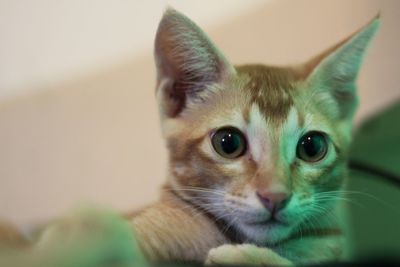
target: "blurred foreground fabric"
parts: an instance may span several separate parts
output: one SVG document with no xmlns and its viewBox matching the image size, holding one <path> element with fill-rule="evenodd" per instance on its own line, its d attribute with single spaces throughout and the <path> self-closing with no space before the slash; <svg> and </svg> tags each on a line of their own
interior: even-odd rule
<svg viewBox="0 0 400 267">
<path fill-rule="evenodd" d="M 105 210 L 91 208 L 72 213 L 73 214 L 52 223 L 45 231 L 37 243 L 32 247 L 27 246 L 11 247 L 0 247 L 0 267 L 20 267 L 106 267 L 141 266 L 145 267 L 147 265 L 134 239 L 134 233 L 130 224 L 118 214 Z"/>
</svg>

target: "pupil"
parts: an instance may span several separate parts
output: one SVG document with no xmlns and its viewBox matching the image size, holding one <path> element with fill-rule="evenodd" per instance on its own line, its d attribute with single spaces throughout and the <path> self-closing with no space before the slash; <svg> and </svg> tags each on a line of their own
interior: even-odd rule
<svg viewBox="0 0 400 267">
<path fill-rule="evenodd" d="M 316 135 L 312 136 L 309 136 L 304 140 L 303 145 L 304 149 L 306 153 L 309 157 L 314 157 L 318 155 L 321 151 L 323 146 L 323 141 L 321 137 L 319 136 L 314 136 Z"/>
<path fill-rule="evenodd" d="M 230 133 L 226 133 L 221 140 L 221 144 L 222 148 L 225 153 L 230 154 L 234 153 L 238 148 L 240 145 L 240 138 L 238 135 Z"/>
</svg>

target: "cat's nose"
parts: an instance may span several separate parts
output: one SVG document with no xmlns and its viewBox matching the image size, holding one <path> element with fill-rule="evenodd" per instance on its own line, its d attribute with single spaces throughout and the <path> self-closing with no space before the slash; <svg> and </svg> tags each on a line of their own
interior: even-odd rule
<svg viewBox="0 0 400 267">
<path fill-rule="evenodd" d="M 271 212 L 276 212 L 276 211 L 281 209 L 286 206 L 290 199 L 291 195 L 285 192 L 256 192 L 256 194 L 263 206 L 269 210 Z"/>
</svg>

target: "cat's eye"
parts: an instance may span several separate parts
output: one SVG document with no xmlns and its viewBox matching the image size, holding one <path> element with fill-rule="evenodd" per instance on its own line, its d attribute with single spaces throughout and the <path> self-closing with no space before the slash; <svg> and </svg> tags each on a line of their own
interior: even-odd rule
<svg viewBox="0 0 400 267">
<path fill-rule="evenodd" d="M 323 159 L 327 153 L 328 149 L 328 144 L 326 135 L 320 132 L 315 131 L 311 131 L 302 136 L 299 141 L 297 145 L 296 152 L 297 157 L 307 162 L 315 162 L 319 161 Z"/>
<path fill-rule="evenodd" d="M 219 129 L 212 135 L 211 139 L 214 150 L 221 156 L 229 159 L 233 159 L 239 157 L 245 153 L 246 149 L 246 141 L 241 131 L 233 127 L 224 127 Z"/>
</svg>

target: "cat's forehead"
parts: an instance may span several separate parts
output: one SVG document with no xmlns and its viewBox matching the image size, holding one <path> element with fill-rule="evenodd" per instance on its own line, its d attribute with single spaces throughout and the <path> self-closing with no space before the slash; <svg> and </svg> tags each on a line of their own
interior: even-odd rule
<svg viewBox="0 0 400 267">
<path fill-rule="evenodd" d="M 225 125 L 229 125 L 239 127 L 246 127 L 251 121 L 251 117 L 257 117 L 260 126 L 268 123 L 268 127 L 276 128 L 283 125 L 288 119 L 290 111 L 295 106 L 296 88 L 296 82 L 294 73 L 289 69 L 265 66 L 263 65 L 246 65 L 236 67 L 237 72 L 234 78 L 222 83 L 216 83 L 207 90 L 200 96 L 205 100 L 193 103 L 184 113 L 184 116 L 188 122 L 196 121 L 197 125 L 203 125 L 208 128 L 217 128 Z"/>
<path fill-rule="evenodd" d="M 237 67 L 238 75 L 239 79 L 243 81 L 240 85 L 239 91 L 249 96 L 248 97 L 249 102 L 245 104 L 249 107 L 244 109 L 244 117 L 248 122 L 250 115 L 251 107 L 257 105 L 259 110 L 267 120 L 273 123 L 279 123 L 285 121 L 287 118 L 290 110 L 294 103 L 293 99 L 294 83 L 294 73 L 290 69 L 271 67 L 260 65 L 246 65 Z"/>
</svg>

